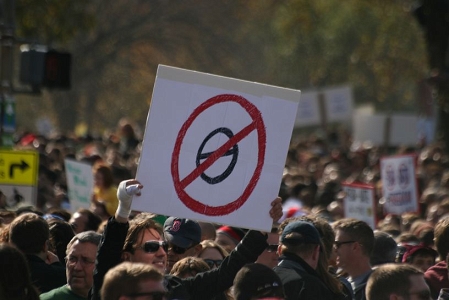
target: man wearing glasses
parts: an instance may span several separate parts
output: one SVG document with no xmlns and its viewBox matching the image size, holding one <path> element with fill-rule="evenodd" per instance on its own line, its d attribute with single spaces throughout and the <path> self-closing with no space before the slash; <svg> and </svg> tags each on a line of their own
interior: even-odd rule
<svg viewBox="0 0 449 300">
<path fill-rule="evenodd" d="M 139 299 L 160 300 L 164 300 L 168 299 L 168 295 L 164 285 L 164 275 L 156 268 L 154 266 L 142 263 L 134 263 L 124 262 L 111 269 L 107 272 L 101 292 L 102 299 L 113 300 L 135 300 Z"/>
<path fill-rule="evenodd" d="M 384 300 L 397 299 L 420 300 L 430 300 L 432 299 L 430 291 L 425 281 L 423 272 L 411 265 L 407 264 L 384 264 L 373 271 L 366 285 L 366 296 L 368 300 Z"/>
<path fill-rule="evenodd" d="M 336 253 L 336 263 L 340 270 L 341 271 L 349 275 L 348 280 L 350 282 L 354 292 L 355 300 L 361 300 L 366 299 L 365 294 L 365 289 L 366 283 L 372 271 L 370 263 L 370 258 L 374 244 L 374 234 L 372 229 L 366 222 L 354 219 L 346 218 L 338 221 L 333 225 L 335 236 L 334 248 Z"/>
<path fill-rule="evenodd" d="M 66 268 L 67 284 L 40 295 L 40 300 L 75 300 L 88 299 L 88 295 L 93 283 L 93 273 L 95 266 L 95 261 L 98 245 L 100 243 L 101 235 L 93 231 L 86 231 L 78 234 L 73 237 L 67 246 L 66 257 Z"/>
<path fill-rule="evenodd" d="M 114 217 L 109 220 L 104 232 L 97 256 L 97 261 L 91 300 L 100 299 L 99 292 L 102 286 L 104 277 L 107 271 L 123 261 L 136 262 L 151 264 L 164 273 L 167 262 L 167 253 L 173 245 L 169 245 L 163 238 L 162 228 L 149 218 L 143 218 L 138 216 L 128 224 L 128 220 L 133 195 L 140 195 L 140 189 L 144 187 L 136 180 L 127 180 L 120 183 L 118 190 L 119 205 Z M 169 294 L 168 299 L 203 300 L 212 298 L 232 286 L 234 277 L 241 267 L 248 263 L 255 261 L 260 253 L 267 247 L 266 235 L 256 231 L 249 231 L 243 240 L 229 256 L 225 258 L 219 268 L 203 273 L 199 273 L 194 277 L 182 279 L 171 275 L 165 275 L 165 286 Z M 276 221 L 282 216 L 281 198 L 278 198 L 271 203 L 270 216 Z"/>
<path fill-rule="evenodd" d="M 201 251 L 202 247 L 200 243 L 201 241 L 201 226 L 194 220 L 170 217 L 164 222 L 164 235 L 165 239 L 168 243 L 168 249 L 167 256 L 168 260 L 166 272 L 168 275 L 175 263 L 183 258 L 190 256 L 196 256 Z"/>
</svg>

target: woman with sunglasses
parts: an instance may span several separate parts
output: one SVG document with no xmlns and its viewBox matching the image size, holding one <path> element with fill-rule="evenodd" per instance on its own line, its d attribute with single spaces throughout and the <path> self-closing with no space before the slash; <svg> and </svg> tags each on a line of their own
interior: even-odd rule
<svg viewBox="0 0 449 300">
<path fill-rule="evenodd" d="M 140 196 L 140 190 L 144 187 L 136 180 L 127 180 L 120 183 L 117 194 L 120 202 L 114 217 L 109 220 L 104 232 L 101 245 L 98 251 L 96 268 L 91 300 L 101 299 L 99 294 L 103 281 L 104 276 L 108 270 L 123 261 L 141 262 L 152 264 L 162 270 L 167 262 L 167 255 L 168 245 L 163 239 L 159 226 L 152 220 L 139 225 L 128 222 L 133 194 Z M 246 264 L 255 261 L 260 253 L 267 247 L 266 234 L 256 231 L 250 230 L 241 242 L 222 263 L 218 269 L 198 274 L 194 277 L 182 279 L 175 276 L 165 275 L 166 287 L 169 293 L 169 299 L 196 299 L 201 300 L 210 299 L 231 287 L 236 273 Z M 270 217 L 276 222 L 282 215 L 281 198 L 276 198 L 271 204 Z"/>
<path fill-rule="evenodd" d="M 205 240 L 201 242 L 202 248 L 202 250 L 198 253 L 198 257 L 204 259 L 207 264 L 209 265 L 210 269 L 214 269 L 219 267 L 224 259 L 224 258 L 228 256 L 228 252 L 216 242 L 211 240 Z"/>
</svg>

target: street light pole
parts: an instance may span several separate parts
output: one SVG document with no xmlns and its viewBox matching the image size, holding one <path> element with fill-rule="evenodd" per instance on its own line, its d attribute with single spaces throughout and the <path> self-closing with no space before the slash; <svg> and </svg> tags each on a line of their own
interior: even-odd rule
<svg viewBox="0 0 449 300">
<path fill-rule="evenodd" d="M 13 65 L 15 37 L 15 4 L 14 0 L 1 0 L 0 15 L 0 82 L 1 86 L 0 119 L 0 146 L 13 146 L 13 134 L 15 130 L 15 100 L 13 90 Z"/>
</svg>

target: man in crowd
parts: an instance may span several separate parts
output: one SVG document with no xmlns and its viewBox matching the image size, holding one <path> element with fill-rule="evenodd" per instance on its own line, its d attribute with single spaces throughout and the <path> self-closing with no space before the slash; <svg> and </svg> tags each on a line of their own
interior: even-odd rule
<svg viewBox="0 0 449 300">
<path fill-rule="evenodd" d="M 105 277 L 101 292 L 101 299 L 110 300 L 123 300 L 144 299 L 163 300 L 167 299 L 167 291 L 164 285 L 164 276 L 158 269 L 151 265 L 142 263 L 135 263 L 125 262 L 118 265 L 108 271 Z"/>
<path fill-rule="evenodd" d="M 175 263 L 183 258 L 190 256 L 196 256 L 201 251 L 202 247 L 200 243 L 201 241 L 201 228 L 197 221 L 187 219 L 171 217 L 164 222 L 164 235 L 165 239 L 168 243 L 168 249 L 167 256 L 168 260 L 166 272 L 168 275 Z"/>
<path fill-rule="evenodd" d="M 281 279 L 284 287 L 286 298 L 290 300 L 297 299 L 332 299 L 333 295 L 326 285 L 322 282 L 316 271 L 318 265 L 320 252 L 322 248 L 319 232 L 312 223 L 304 221 L 293 221 L 288 224 L 282 232 L 278 249 L 280 262 L 274 270 Z"/>
<path fill-rule="evenodd" d="M 167 258 L 168 244 L 163 238 L 163 234 L 161 228 L 149 218 L 128 223 L 129 214 L 133 195 L 140 195 L 140 189 L 144 187 L 136 180 L 127 180 L 120 183 L 118 190 L 119 205 L 114 217 L 109 220 L 104 232 L 102 242 L 98 250 L 96 270 L 94 274 L 94 283 L 91 300 L 100 299 L 99 294 L 106 272 L 124 260 L 132 262 L 141 262 L 153 265 L 161 271 L 165 272 Z M 246 263 L 254 262 L 258 256 L 267 246 L 265 233 L 250 230 L 242 241 L 223 262 L 219 268 L 203 273 L 199 273 L 194 277 L 182 279 L 174 276 L 166 275 L 165 279 L 171 299 L 196 299 L 200 300 L 209 299 L 223 292 L 232 286 L 235 275 Z M 281 217 L 282 211 L 281 199 L 279 197 L 271 203 L 270 216 L 276 221 Z"/>
<path fill-rule="evenodd" d="M 9 241 L 25 254 L 30 267 L 32 282 L 38 289 L 42 293 L 61 286 L 66 283 L 65 267 L 59 261 L 58 257 L 49 251 L 49 239 L 50 233 L 48 223 L 41 217 L 34 213 L 26 213 L 19 216 L 11 223 L 9 231 Z"/>
<path fill-rule="evenodd" d="M 431 267 L 426 271 L 424 276 L 433 296 L 431 297 L 437 298 L 439 292 L 441 288 L 445 288 L 449 287 L 448 270 L 446 262 L 446 258 L 449 252 L 449 218 L 443 218 L 437 222 L 434 232 L 435 247 L 436 247 L 440 260 L 437 264 Z"/>
<path fill-rule="evenodd" d="M 374 270 L 368 280 L 366 287 L 366 300 L 391 300 L 395 299 L 420 300 L 430 300 L 436 298 L 431 298 L 430 290 L 426 283 L 422 272 L 418 269 L 408 264 L 392 264 L 388 263 L 380 266 Z"/>
<path fill-rule="evenodd" d="M 370 263 L 370 258 L 374 244 L 374 235 L 373 231 L 369 225 L 363 221 L 347 218 L 338 221 L 334 224 L 335 238 L 334 248 L 336 253 L 336 264 L 341 270 L 349 275 L 348 280 L 353 288 L 354 294 L 356 300 L 361 300 L 365 299 L 365 289 L 366 283 L 372 271 Z"/>
<path fill-rule="evenodd" d="M 80 232 L 92 230 L 93 231 L 97 231 L 101 223 L 101 218 L 88 209 L 84 208 L 80 208 L 74 213 L 73 214 L 70 219 L 69 222 L 73 229 L 75 233 L 80 233 Z"/>
<path fill-rule="evenodd" d="M 233 290 L 233 295 L 235 300 L 269 299 L 272 300 L 281 300 L 285 298 L 282 282 L 278 275 L 270 268 L 264 265 L 257 263 L 252 263 L 244 266 L 237 274 L 234 281 Z"/>
<path fill-rule="evenodd" d="M 66 257 L 66 268 L 67 284 L 40 295 L 40 300 L 75 300 L 88 299 L 88 295 L 89 291 L 92 287 L 93 281 L 93 273 L 95 266 L 95 260 L 98 246 L 100 242 L 101 235 L 93 231 L 86 231 L 78 234 L 73 237 L 67 246 Z"/>
</svg>

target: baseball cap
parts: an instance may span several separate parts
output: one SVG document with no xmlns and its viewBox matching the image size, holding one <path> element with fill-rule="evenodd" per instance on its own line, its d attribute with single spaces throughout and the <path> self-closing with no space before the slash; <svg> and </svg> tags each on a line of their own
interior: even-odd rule
<svg viewBox="0 0 449 300">
<path fill-rule="evenodd" d="M 188 219 L 172 217 L 168 217 L 164 224 L 164 234 L 167 241 L 179 247 L 187 248 L 193 245 L 199 244 L 201 240 L 201 229 L 200 225 L 196 221 Z"/>
<path fill-rule="evenodd" d="M 436 258 L 438 254 L 437 251 L 431 248 L 421 244 L 419 245 L 406 246 L 406 250 L 402 258 L 402 263 L 409 262 L 407 261 L 413 257 L 413 255 L 420 253 L 418 254 L 433 256 L 431 257 Z"/>
<path fill-rule="evenodd" d="M 274 297 L 284 297 L 283 285 L 281 280 L 274 270 L 262 264 L 256 263 L 252 263 L 244 266 L 237 274 L 235 278 L 233 291 L 235 300 L 247 300 L 254 299 L 255 297 L 259 298 Z"/>
<path fill-rule="evenodd" d="M 302 244 L 300 243 L 309 244 L 320 244 L 320 235 L 317 229 L 312 223 L 304 221 L 296 221 L 288 224 L 284 229 L 281 235 L 280 241 L 283 243 L 287 243 Z"/>
</svg>

